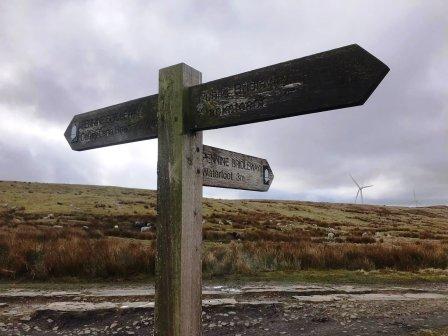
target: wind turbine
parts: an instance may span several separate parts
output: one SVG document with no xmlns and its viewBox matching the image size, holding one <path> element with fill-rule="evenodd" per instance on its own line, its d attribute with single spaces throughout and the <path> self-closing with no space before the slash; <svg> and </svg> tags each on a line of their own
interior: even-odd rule
<svg viewBox="0 0 448 336">
<path fill-rule="evenodd" d="M 363 193 L 363 189 L 365 189 L 373 186 L 374 185 L 360 186 L 350 173 L 350 176 L 351 178 L 358 188 L 358 189 L 355 200 L 355 204 L 357 203 L 358 195 L 359 197 L 360 195 L 362 204 L 364 204 Z"/>
<path fill-rule="evenodd" d="M 415 189 L 413 189 L 413 193 L 414 199 L 415 207 L 418 207 L 419 203 L 416 197 Z"/>
</svg>

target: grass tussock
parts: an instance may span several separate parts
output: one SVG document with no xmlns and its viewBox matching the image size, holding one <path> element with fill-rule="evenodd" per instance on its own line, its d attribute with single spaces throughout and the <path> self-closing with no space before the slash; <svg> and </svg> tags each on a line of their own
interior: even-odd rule
<svg viewBox="0 0 448 336">
<path fill-rule="evenodd" d="M 155 260 L 154 243 L 119 238 L 105 237 L 99 232 L 76 229 L 67 229 L 43 228 L 28 226 L 19 226 L 15 228 L 3 228 L 0 232 L 0 278 L 16 278 L 43 279 L 66 277 L 95 278 L 146 276 L 154 276 Z M 405 243 L 394 245 L 383 244 L 317 243 L 309 241 L 291 242 L 259 241 L 233 241 L 229 243 L 206 244 L 203 253 L 203 271 L 208 276 L 216 276 L 236 274 L 252 274 L 269 271 L 328 270 L 370 270 L 391 269 L 403 271 L 414 271 L 427 268 L 444 269 L 448 267 L 448 245 L 434 242 L 413 244 Z"/>
<path fill-rule="evenodd" d="M 228 275 L 238 273 L 244 274 L 271 271 L 287 271 L 317 269 L 332 270 L 336 269 L 361 270 L 393 269 L 403 271 L 415 271 L 421 269 L 431 268 L 444 269 L 448 267 L 448 246 L 434 243 L 390 245 L 381 244 L 367 245 L 343 244 L 320 244 L 305 242 L 298 243 L 252 242 L 237 243 L 233 242 L 226 245 L 217 245 L 205 251 L 203 261 L 203 271 L 209 275 Z"/>
<path fill-rule="evenodd" d="M 139 275 L 154 275 L 154 250 L 151 244 L 147 245 L 116 239 L 104 237 L 94 232 L 88 232 L 78 229 L 71 229 L 63 230 L 52 228 L 36 228 L 29 226 L 22 226 L 12 229 L 3 229 L 0 233 L 0 277 L 7 278 L 19 278 L 44 279 L 62 277 L 93 278 L 122 277 L 129 277 Z"/>
</svg>

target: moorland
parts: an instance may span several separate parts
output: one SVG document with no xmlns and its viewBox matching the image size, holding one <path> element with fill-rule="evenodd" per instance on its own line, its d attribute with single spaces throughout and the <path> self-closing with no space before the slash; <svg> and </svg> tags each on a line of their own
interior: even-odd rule
<svg viewBox="0 0 448 336">
<path fill-rule="evenodd" d="M 203 276 L 209 279 L 231 277 L 243 278 L 298 277 L 302 274 L 330 281 L 353 274 L 366 277 L 386 279 L 388 274 L 394 274 L 394 280 L 410 275 L 420 280 L 448 280 L 448 206 L 406 207 L 303 202 L 296 201 L 203 199 Z M 122 279 L 130 280 L 154 277 L 156 225 L 156 191 L 113 187 L 2 181 L 0 185 L 0 278 L 4 280 L 33 280 L 64 279 L 81 280 Z"/>
</svg>

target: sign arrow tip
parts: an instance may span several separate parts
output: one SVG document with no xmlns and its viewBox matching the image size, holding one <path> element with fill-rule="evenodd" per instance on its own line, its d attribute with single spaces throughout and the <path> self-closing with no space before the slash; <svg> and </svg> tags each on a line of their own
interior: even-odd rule
<svg viewBox="0 0 448 336">
<path fill-rule="evenodd" d="M 64 136 L 66 139 L 72 150 L 77 150 L 73 147 L 73 143 L 74 143 L 78 141 L 78 128 L 75 122 L 74 123 L 74 119 L 72 119 L 72 120 L 69 124 L 65 132 L 64 131 Z"/>
</svg>

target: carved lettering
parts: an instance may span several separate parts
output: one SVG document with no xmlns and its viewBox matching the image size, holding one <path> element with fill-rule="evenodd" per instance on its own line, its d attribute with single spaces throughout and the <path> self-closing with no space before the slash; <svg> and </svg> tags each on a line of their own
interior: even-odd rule
<svg viewBox="0 0 448 336">
<path fill-rule="evenodd" d="M 233 180 L 233 172 L 222 170 L 219 171 L 215 169 L 205 168 L 203 170 L 203 176 L 205 177 L 209 177 L 221 179 L 226 180 Z"/>
<path fill-rule="evenodd" d="M 202 170 L 203 178 L 203 185 L 208 186 L 264 191 L 268 190 L 273 178 L 272 172 L 266 160 L 259 158 L 229 151 L 204 145 L 203 148 L 203 166 Z"/>
<path fill-rule="evenodd" d="M 240 160 L 233 158 L 232 159 L 232 167 L 238 168 L 244 170 L 257 171 L 261 172 L 262 170 L 262 165 L 258 163 L 250 161 L 244 160 Z"/>
<path fill-rule="evenodd" d="M 286 95 L 296 90 L 297 87 L 302 83 L 284 84 L 289 82 L 285 76 L 280 77 L 272 77 L 267 80 L 253 81 L 246 81 L 232 85 L 231 87 L 226 87 L 219 89 L 212 89 L 201 92 L 200 99 L 196 106 L 200 115 L 207 115 L 217 117 L 223 117 L 268 107 L 270 99 Z"/>
<path fill-rule="evenodd" d="M 120 136 L 126 136 L 130 133 L 151 128 L 150 122 L 144 120 L 144 114 L 140 111 L 125 111 L 118 113 L 112 113 L 89 119 L 83 120 L 79 123 L 77 133 L 78 135 L 74 142 L 87 143 L 109 138 Z"/>
<path fill-rule="evenodd" d="M 204 151 L 203 158 L 204 162 L 206 163 L 218 165 L 223 166 L 229 166 L 230 160 L 228 157 L 223 157 L 214 153 L 205 153 Z"/>
</svg>

